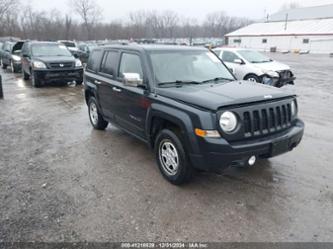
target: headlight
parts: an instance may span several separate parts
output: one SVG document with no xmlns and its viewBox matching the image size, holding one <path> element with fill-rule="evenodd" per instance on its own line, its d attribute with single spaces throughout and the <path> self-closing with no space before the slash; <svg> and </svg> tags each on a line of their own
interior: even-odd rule
<svg viewBox="0 0 333 249">
<path fill-rule="evenodd" d="M 33 64 L 34 69 L 35 68 L 42 69 L 46 69 L 47 68 L 45 64 L 43 62 L 39 61 L 34 61 Z"/>
<path fill-rule="evenodd" d="M 297 103 L 295 99 L 291 104 L 291 113 L 292 117 L 295 117 L 297 114 Z"/>
<path fill-rule="evenodd" d="M 12 55 L 12 59 L 16 61 L 20 61 L 21 59 L 21 57 L 16 55 Z"/>
<path fill-rule="evenodd" d="M 75 63 L 75 67 L 82 67 L 82 62 L 78 59 L 76 59 Z"/>
<path fill-rule="evenodd" d="M 270 70 L 266 71 L 263 71 L 263 73 L 268 75 L 268 76 L 276 78 L 280 76 L 279 75 L 277 72 Z"/>
<path fill-rule="evenodd" d="M 221 115 L 219 123 L 220 123 L 220 127 L 221 127 L 223 131 L 231 133 L 229 132 L 231 132 L 235 130 L 237 126 L 237 118 L 235 114 L 231 112 L 227 111 Z"/>
</svg>

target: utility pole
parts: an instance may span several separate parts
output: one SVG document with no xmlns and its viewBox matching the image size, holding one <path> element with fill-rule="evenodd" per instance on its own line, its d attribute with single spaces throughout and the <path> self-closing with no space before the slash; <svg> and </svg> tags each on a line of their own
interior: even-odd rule
<svg viewBox="0 0 333 249">
<path fill-rule="evenodd" d="M 288 12 L 286 15 L 285 24 L 285 28 L 283 29 L 287 30 L 288 24 Z"/>
</svg>

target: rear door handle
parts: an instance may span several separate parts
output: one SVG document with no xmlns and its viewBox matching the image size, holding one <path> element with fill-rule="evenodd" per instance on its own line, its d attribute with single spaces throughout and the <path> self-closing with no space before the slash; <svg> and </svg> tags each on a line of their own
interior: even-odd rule
<svg viewBox="0 0 333 249">
<path fill-rule="evenodd" d="M 111 88 L 113 89 L 113 91 L 117 92 L 121 92 L 123 91 L 119 88 L 115 87 Z"/>
<path fill-rule="evenodd" d="M 94 80 L 95 84 L 99 85 L 102 84 L 100 81 L 96 80 L 95 81 Z"/>
</svg>

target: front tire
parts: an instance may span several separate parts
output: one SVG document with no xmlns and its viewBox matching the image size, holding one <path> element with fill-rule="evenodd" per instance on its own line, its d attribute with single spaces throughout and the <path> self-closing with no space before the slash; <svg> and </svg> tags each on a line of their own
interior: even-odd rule
<svg viewBox="0 0 333 249">
<path fill-rule="evenodd" d="M 7 65 L 3 63 L 3 60 L 2 62 L 2 69 L 7 69 Z"/>
<path fill-rule="evenodd" d="M 36 88 L 39 88 L 41 85 L 40 79 L 38 77 L 35 73 L 35 72 L 32 71 L 31 76 L 31 78 L 32 86 Z"/>
<path fill-rule="evenodd" d="M 21 69 L 22 73 L 22 78 L 25 80 L 29 80 L 30 77 L 29 74 L 26 73 L 22 67 L 22 71 Z"/>
<path fill-rule="evenodd" d="M 100 113 L 97 106 L 98 106 L 97 103 L 96 99 L 94 97 L 90 97 L 88 104 L 88 106 L 89 118 L 92 125 L 96 130 L 105 130 L 108 125 L 108 122 L 104 120 L 104 119 Z"/>
<path fill-rule="evenodd" d="M 179 135 L 169 129 L 165 129 L 160 131 L 156 138 L 154 147 L 156 160 L 163 177 L 171 183 L 175 185 L 180 185 L 185 183 L 189 181 L 192 177 L 193 173 L 193 169 L 189 161 L 182 142 Z"/>
<path fill-rule="evenodd" d="M 249 75 L 248 75 L 243 79 L 248 81 L 260 83 L 261 82 L 259 77 L 257 75 L 251 74 Z"/>
</svg>

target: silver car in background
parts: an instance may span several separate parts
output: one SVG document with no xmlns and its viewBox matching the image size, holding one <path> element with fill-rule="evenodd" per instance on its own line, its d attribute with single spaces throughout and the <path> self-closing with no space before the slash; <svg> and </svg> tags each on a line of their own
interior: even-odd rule
<svg viewBox="0 0 333 249">
<path fill-rule="evenodd" d="M 213 50 L 222 60 L 234 74 L 238 80 L 247 80 L 265 84 L 270 85 L 277 87 L 281 87 L 287 84 L 294 84 L 294 80 L 296 79 L 289 66 L 271 59 L 265 55 L 257 51 L 248 49 L 234 48 L 217 48 Z"/>
</svg>

